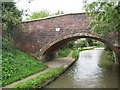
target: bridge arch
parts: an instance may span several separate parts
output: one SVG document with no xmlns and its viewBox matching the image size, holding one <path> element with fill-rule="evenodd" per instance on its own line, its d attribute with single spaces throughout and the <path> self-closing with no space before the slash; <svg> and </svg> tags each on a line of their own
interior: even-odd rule
<svg viewBox="0 0 120 90">
<path fill-rule="evenodd" d="M 90 38 L 101 42 L 108 46 L 112 51 L 116 52 L 116 49 L 114 45 L 112 45 L 112 43 L 106 40 L 101 38 L 102 37 L 93 36 L 92 34 L 88 34 L 84 33 L 86 34 L 77 33 L 73 35 L 69 35 L 59 38 L 61 39 L 57 39 L 57 40 L 50 43 L 48 44 L 50 45 L 45 45 L 47 46 L 43 47 L 42 51 L 43 50 L 42 56 L 43 55 L 44 55 L 52 51 L 55 51 L 61 47 L 61 46 L 70 41 L 82 38 Z"/>
<path fill-rule="evenodd" d="M 50 45 L 45 45 L 47 46 L 42 49 L 43 53 L 42 52 L 43 57 L 45 55 L 52 55 L 52 51 L 53 53 L 66 43 L 71 41 L 74 40 L 82 38 L 91 38 L 91 39 L 99 41 L 103 43 L 109 47 L 114 53 L 116 53 L 116 49 L 114 45 L 110 42 L 106 40 L 101 38 L 102 37 L 96 36 L 92 35 L 94 34 L 82 33 L 77 33 L 72 35 L 68 35 L 61 37 L 61 38 L 54 41 L 50 43 L 48 44 Z"/>
</svg>

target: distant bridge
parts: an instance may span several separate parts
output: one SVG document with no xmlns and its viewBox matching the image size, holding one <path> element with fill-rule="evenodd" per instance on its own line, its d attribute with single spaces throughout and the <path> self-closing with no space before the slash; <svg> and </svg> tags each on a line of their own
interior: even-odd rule
<svg viewBox="0 0 120 90">
<path fill-rule="evenodd" d="M 118 44 L 118 40 L 120 36 L 117 32 L 112 32 L 107 35 L 97 35 L 94 33 L 89 29 L 88 30 L 88 25 L 90 21 L 90 19 L 84 15 L 86 14 L 84 13 L 76 13 L 74 14 L 67 14 L 58 16 L 50 17 L 42 19 L 38 19 L 29 21 L 21 22 L 20 23 L 16 25 L 15 30 L 13 34 L 13 38 L 15 45 L 18 49 L 22 50 L 32 55 L 38 59 L 41 60 L 42 58 L 40 57 L 44 57 L 52 55 L 56 50 L 66 43 L 72 40 L 83 38 L 91 38 L 102 42 L 105 44 L 115 52 L 117 59 L 117 63 L 119 60 L 118 59 L 120 59 L 120 49 Z"/>
</svg>

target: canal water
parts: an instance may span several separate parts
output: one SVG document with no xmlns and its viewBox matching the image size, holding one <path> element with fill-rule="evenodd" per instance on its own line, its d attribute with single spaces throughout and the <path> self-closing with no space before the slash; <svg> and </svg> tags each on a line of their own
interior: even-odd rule
<svg viewBox="0 0 120 90">
<path fill-rule="evenodd" d="M 117 67 L 115 63 L 112 67 L 113 68 L 106 69 L 99 67 L 99 62 L 101 53 L 103 52 L 103 48 L 94 48 L 96 49 L 88 50 L 80 52 L 78 60 L 63 74 L 58 78 L 54 81 L 45 87 L 48 88 L 118 88 L 118 78 Z"/>
</svg>

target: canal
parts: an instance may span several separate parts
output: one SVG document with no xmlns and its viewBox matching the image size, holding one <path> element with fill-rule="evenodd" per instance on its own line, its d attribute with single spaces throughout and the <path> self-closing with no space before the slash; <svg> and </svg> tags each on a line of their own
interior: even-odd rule
<svg viewBox="0 0 120 90">
<path fill-rule="evenodd" d="M 100 56 L 103 51 L 103 48 L 95 48 L 95 49 L 83 51 L 79 53 L 79 57 L 78 59 L 67 71 L 54 81 L 45 87 L 48 88 L 118 88 L 118 80 L 117 65 L 115 64 L 111 67 L 113 68 L 105 69 L 100 67 L 99 64 Z"/>
</svg>

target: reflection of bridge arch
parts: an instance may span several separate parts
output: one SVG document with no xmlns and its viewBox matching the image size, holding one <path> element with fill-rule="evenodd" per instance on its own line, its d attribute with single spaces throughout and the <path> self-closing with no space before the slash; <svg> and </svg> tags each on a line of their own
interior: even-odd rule
<svg viewBox="0 0 120 90">
<path fill-rule="evenodd" d="M 74 14 L 68 14 L 57 16 L 41 19 L 33 20 L 29 21 L 21 22 L 20 23 L 16 25 L 14 32 L 12 36 L 13 36 L 13 40 L 16 47 L 17 48 L 26 52 L 30 54 L 39 59 L 40 59 L 40 57 L 47 53 L 48 53 L 53 50 L 53 51 L 58 48 L 58 47 L 66 42 L 76 39 L 83 38 L 83 37 L 87 38 L 91 38 L 95 39 L 104 43 L 109 47 L 115 52 L 118 57 L 119 55 L 118 59 L 120 58 L 120 54 L 119 56 L 120 50 L 116 45 L 118 46 L 119 45 L 118 41 L 118 37 L 120 37 L 118 33 L 116 32 L 112 32 L 106 35 L 95 35 L 91 30 L 87 28 L 90 21 L 90 19 L 84 15 L 86 14 L 84 13 L 76 13 Z"/>
</svg>

